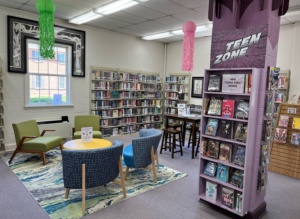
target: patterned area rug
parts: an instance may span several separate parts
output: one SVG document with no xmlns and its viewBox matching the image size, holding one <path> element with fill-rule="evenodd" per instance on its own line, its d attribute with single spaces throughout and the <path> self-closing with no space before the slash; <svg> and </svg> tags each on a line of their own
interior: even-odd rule
<svg viewBox="0 0 300 219">
<path fill-rule="evenodd" d="M 103 186 L 86 190 L 86 203 L 87 209 L 86 214 L 83 215 L 81 211 L 81 190 L 70 190 L 69 198 L 65 200 L 65 189 L 63 184 L 61 154 L 59 150 L 52 150 L 46 153 L 47 164 L 43 166 L 39 155 L 23 154 L 17 154 L 12 163 L 9 167 L 18 177 L 47 214 L 52 218 L 79 218 L 97 211 L 124 200 L 120 184 L 110 183 L 105 187 Z M 162 165 L 161 164 L 157 172 L 157 183 L 153 183 L 153 178 L 152 171 L 144 170 L 145 169 L 136 170 L 132 169 L 125 182 L 127 194 L 127 199 L 156 188 L 186 176 L 188 175 Z M 2 158 L 8 165 L 8 161 L 11 155 L 10 155 L 4 156 Z"/>
</svg>

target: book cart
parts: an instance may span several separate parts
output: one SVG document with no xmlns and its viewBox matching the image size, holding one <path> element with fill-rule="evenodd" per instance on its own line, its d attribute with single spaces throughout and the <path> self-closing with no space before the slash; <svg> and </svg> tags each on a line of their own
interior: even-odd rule
<svg viewBox="0 0 300 219">
<path fill-rule="evenodd" d="M 233 100 L 237 103 L 241 100 L 249 101 L 249 108 L 248 119 L 238 118 L 226 118 L 219 116 L 207 115 L 207 106 L 203 105 L 203 110 L 201 124 L 201 130 L 203 130 L 201 136 L 201 147 L 199 177 L 199 186 L 198 190 L 200 200 L 208 202 L 240 216 L 248 215 L 263 214 L 260 212 L 265 212 L 266 204 L 263 200 L 267 191 L 258 189 L 258 175 L 260 166 L 262 126 L 264 118 L 267 73 L 255 68 L 235 69 L 210 69 L 205 71 L 204 82 L 204 91 L 203 93 L 204 103 L 208 102 L 207 99 L 216 98 L 214 97 Z M 251 93 L 222 92 L 222 87 L 220 92 L 214 92 L 208 91 L 209 79 L 212 74 L 221 76 L 225 74 L 248 74 L 247 78 L 251 73 Z M 235 133 L 239 123 L 247 124 L 247 138 L 246 142 L 241 142 L 234 139 L 236 138 L 227 138 L 221 137 L 220 122 L 216 132 L 215 136 L 206 134 L 207 123 L 209 119 L 213 119 L 231 121 L 233 125 L 233 133 Z M 232 145 L 232 155 L 228 162 L 222 159 L 212 158 L 203 153 L 203 143 L 210 140 L 218 141 L 221 143 L 227 143 Z M 218 165 L 227 167 L 228 175 L 227 179 L 218 179 L 217 175 L 209 176 L 204 173 L 206 166 L 210 161 Z M 232 173 L 237 170 L 243 173 L 242 186 L 238 187 L 230 183 Z M 245 149 L 244 166 L 233 163 L 233 160 L 236 155 L 238 147 Z M 223 190 L 228 190 L 233 191 L 231 195 L 233 199 L 230 205 L 224 205 L 222 196 Z M 248 79 L 245 78 L 245 85 Z M 219 170 L 215 170 L 218 175 Z M 237 201 L 239 198 L 239 204 Z"/>
<path fill-rule="evenodd" d="M 95 115 L 99 115 L 99 120 L 100 126 L 103 136 L 115 135 L 133 133 L 138 131 L 143 128 L 161 128 L 163 116 L 162 111 L 163 98 L 162 91 L 162 83 L 159 73 L 151 73 L 128 70 L 115 69 L 91 66 L 91 86 L 90 91 L 91 109 L 91 113 Z"/>
<path fill-rule="evenodd" d="M 300 129 L 293 129 L 293 118 L 300 118 L 300 104 L 293 104 L 283 103 L 279 105 L 278 113 L 275 128 L 279 127 L 287 130 L 286 136 L 285 143 L 281 143 L 275 140 L 276 131 L 274 131 L 274 140 L 271 147 L 270 154 L 270 160 L 269 169 L 270 171 L 289 176 L 295 178 L 300 179 L 300 148 L 299 143 L 300 139 L 298 138 L 295 144 L 292 140 L 293 134 L 299 137 Z M 286 125 L 280 124 L 280 119 L 282 115 L 288 116 L 288 121 Z"/>
</svg>

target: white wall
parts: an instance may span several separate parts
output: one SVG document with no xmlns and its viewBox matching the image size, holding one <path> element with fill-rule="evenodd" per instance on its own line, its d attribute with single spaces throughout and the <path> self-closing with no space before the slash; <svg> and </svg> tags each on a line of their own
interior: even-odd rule
<svg viewBox="0 0 300 219">
<path fill-rule="evenodd" d="M 38 108 L 32 109 L 24 108 L 24 83 L 25 74 L 20 74 L 7 72 L 7 15 L 29 19 L 38 20 L 38 15 L 16 10 L 0 7 L 0 42 L 0 55 L 2 62 L 3 77 L 4 84 L 3 88 L 4 98 L 4 123 L 5 127 L 4 131 L 5 141 L 5 145 L 10 145 L 15 144 L 14 136 L 11 123 L 19 122 L 31 119 L 42 118 L 59 118 L 63 115 L 67 115 L 73 125 L 74 114 L 89 114 L 90 103 L 89 98 L 90 87 L 89 83 L 90 77 L 90 67 L 95 66 L 117 68 L 132 70 L 140 70 L 150 72 L 158 72 L 162 74 L 164 69 L 164 44 L 156 42 L 146 41 L 133 37 L 87 26 L 79 26 L 71 25 L 64 21 L 59 20 L 55 20 L 55 24 L 72 28 L 86 31 L 86 78 L 80 78 L 72 77 L 71 82 L 71 93 L 73 100 L 74 107 L 46 108 Z"/>
</svg>

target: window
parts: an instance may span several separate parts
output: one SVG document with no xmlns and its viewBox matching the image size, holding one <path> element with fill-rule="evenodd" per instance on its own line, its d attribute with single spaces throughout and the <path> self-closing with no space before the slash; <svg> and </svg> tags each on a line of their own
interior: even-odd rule
<svg viewBox="0 0 300 219">
<path fill-rule="evenodd" d="M 71 58 L 71 46 L 62 44 L 55 44 L 54 48 L 55 56 L 54 60 L 46 60 L 41 58 L 39 50 L 39 41 L 31 39 L 27 39 L 27 70 L 28 74 L 26 76 L 26 106 L 45 106 L 70 105 L 70 92 Z"/>
</svg>

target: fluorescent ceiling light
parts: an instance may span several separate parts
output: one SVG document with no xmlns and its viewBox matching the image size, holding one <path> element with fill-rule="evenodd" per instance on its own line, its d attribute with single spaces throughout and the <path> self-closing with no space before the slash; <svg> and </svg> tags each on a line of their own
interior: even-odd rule
<svg viewBox="0 0 300 219">
<path fill-rule="evenodd" d="M 121 0 L 114 2 L 110 4 L 100 7 L 95 9 L 95 12 L 101 14 L 106 15 L 111 14 L 116 12 L 133 6 L 139 4 L 138 2 L 130 0 Z"/>
<path fill-rule="evenodd" d="M 177 35 L 182 35 L 185 33 L 181 30 L 174 30 L 176 31 L 171 31 L 172 34 Z"/>
<path fill-rule="evenodd" d="M 87 12 L 83 14 L 69 20 L 70 23 L 79 24 L 85 23 L 98 18 L 101 17 L 102 17 L 102 15 L 94 13 L 93 11 L 88 11 L 90 12 Z"/>
<path fill-rule="evenodd" d="M 156 34 L 143 37 L 142 38 L 142 39 L 147 40 L 151 40 L 164 38 L 174 36 L 174 35 L 169 32 L 165 32 L 165 33 Z"/>
</svg>

